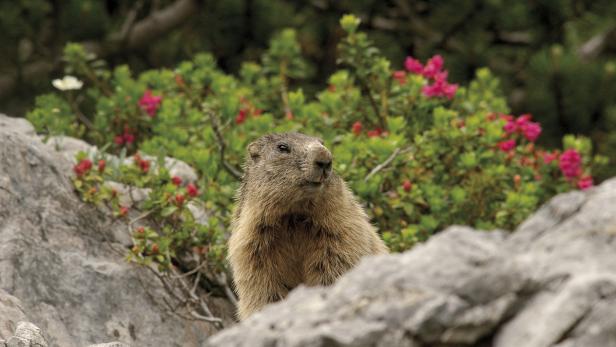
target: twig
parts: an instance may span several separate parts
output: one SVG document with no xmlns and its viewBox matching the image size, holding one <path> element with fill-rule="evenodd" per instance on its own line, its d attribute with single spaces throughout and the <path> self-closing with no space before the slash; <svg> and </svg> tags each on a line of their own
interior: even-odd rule
<svg viewBox="0 0 616 347">
<path fill-rule="evenodd" d="M 193 299 L 194 302 L 198 302 L 202 310 L 207 314 L 207 318 L 212 319 L 207 321 L 217 322 L 216 321 L 222 324 L 222 320 L 218 318 L 214 317 L 206 303 L 203 300 L 203 299 L 196 295 L 196 293 L 189 289 L 188 286 L 184 280 L 180 279 L 181 280 L 178 280 L 181 286 L 181 287 L 189 297 Z M 172 269 L 173 273 L 174 272 L 176 271 Z M 198 275 L 200 274 L 199 272 Z"/>
<path fill-rule="evenodd" d="M 389 165 L 396 157 L 398 155 L 403 151 L 399 148 L 396 148 L 388 158 L 380 164 L 373 168 L 370 172 L 364 179 L 366 183 L 370 178 Z M 408 148 L 404 150 L 405 151 L 409 150 L 408 149 Z"/>
<path fill-rule="evenodd" d="M 614 39 L 616 35 L 616 27 L 611 27 L 610 29 L 600 33 L 594 36 L 587 41 L 582 44 L 577 50 L 577 56 L 583 61 L 589 61 L 595 58 L 602 53 L 606 46 L 609 41 Z"/>
<path fill-rule="evenodd" d="M 219 323 L 221 326 L 222 324 L 222 319 L 215 317 L 209 317 L 201 315 L 194 311 L 190 311 L 191 315 L 199 320 L 201 320 L 214 323 Z"/>
<path fill-rule="evenodd" d="M 219 284 L 219 285 L 223 286 L 223 288 L 228 299 L 237 307 L 238 303 L 238 300 L 236 296 L 229 286 L 228 283 L 226 273 L 222 272 L 218 274 L 216 278 Z"/>
<path fill-rule="evenodd" d="M 187 277 L 195 273 L 207 265 L 207 262 L 201 262 L 198 266 L 187 272 L 180 275 L 175 276 L 177 275 L 172 276 L 173 279 L 178 279 Z"/>
<path fill-rule="evenodd" d="M 197 274 L 195 277 L 195 281 L 194 279 L 193 285 L 190 292 L 191 292 L 192 295 L 195 295 L 199 282 L 201 278 L 201 272 L 197 272 Z"/>
<path fill-rule="evenodd" d="M 129 225 L 131 225 L 137 222 L 138 221 L 148 217 L 148 216 L 154 212 L 156 211 L 154 210 L 150 210 L 142 214 L 136 218 L 130 221 L 129 220 Z"/>
<path fill-rule="evenodd" d="M 208 107 L 204 105 L 204 111 L 208 116 L 210 120 L 218 144 L 219 150 L 220 159 L 225 169 L 234 177 L 239 180 L 242 178 L 242 173 L 225 160 L 225 156 L 226 144 L 220 130 L 217 120 L 213 111 Z"/>
</svg>

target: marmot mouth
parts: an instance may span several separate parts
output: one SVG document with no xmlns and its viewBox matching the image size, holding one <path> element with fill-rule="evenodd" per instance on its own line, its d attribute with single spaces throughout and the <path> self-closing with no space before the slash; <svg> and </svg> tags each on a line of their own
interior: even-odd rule
<svg viewBox="0 0 616 347">
<path fill-rule="evenodd" d="M 308 187 L 312 187 L 316 188 L 317 187 L 321 187 L 323 185 L 324 181 L 310 181 L 306 180 L 303 185 Z"/>
</svg>

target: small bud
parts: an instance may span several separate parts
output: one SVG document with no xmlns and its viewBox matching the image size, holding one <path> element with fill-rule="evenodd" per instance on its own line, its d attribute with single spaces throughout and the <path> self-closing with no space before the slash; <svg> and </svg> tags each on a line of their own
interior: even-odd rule
<svg viewBox="0 0 616 347">
<path fill-rule="evenodd" d="M 402 187 L 405 192 L 410 192 L 412 188 L 412 184 L 410 180 L 406 179 L 402 184 Z"/>
<path fill-rule="evenodd" d="M 98 165 L 98 171 L 102 173 L 105 169 L 106 165 L 106 161 L 104 159 L 100 159 L 102 160 L 99 160 Z"/>
</svg>

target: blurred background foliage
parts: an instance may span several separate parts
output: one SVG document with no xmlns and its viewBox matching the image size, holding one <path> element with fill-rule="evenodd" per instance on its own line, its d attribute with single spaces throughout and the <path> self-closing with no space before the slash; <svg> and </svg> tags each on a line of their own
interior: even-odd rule
<svg viewBox="0 0 616 347">
<path fill-rule="evenodd" d="M 244 61 L 257 60 L 267 48 L 270 38 L 286 27 L 295 28 L 307 65 L 302 68 L 302 80 L 290 80 L 292 87 L 301 87 L 308 96 L 314 95 L 336 68 L 337 45 L 344 35 L 337 22 L 343 13 L 354 13 L 362 19 L 362 29 L 394 66 L 400 69 L 407 54 L 424 60 L 435 54 L 441 54 L 447 62 L 451 81 L 464 84 L 472 79 L 477 68 L 487 66 L 500 80 L 512 112 L 517 114 L 529 112 L 545 127 L 541 142 L 548 146 L 558 146 L 563 134 L 568 133 L 590 135 L 597 150 L 614 160 L 616 156 L 616 3 L 611 0 L 537 0 L 533 1 L 467 0 L 432 1 L 374 0 L 333 1 L 231 0 L 219 1 L 177 0 L 126 1 L 98 0 L 5 0 L 0 3 L 0 44 L 4 48 L 0 60 L 0 111 L 21 117 L 32 106 L 35 95 L 52 90 L 50 80 L 62 74 L 62 50 L 67 42 L 78 42 L 113 66 L 128 64 L 135 73 L 157 67 L 172 67 L 202 51 L 211 51 L 222 71 L 236 74 Z M 616 174 L 608 169 L 602 176 Z"/>
</svg>

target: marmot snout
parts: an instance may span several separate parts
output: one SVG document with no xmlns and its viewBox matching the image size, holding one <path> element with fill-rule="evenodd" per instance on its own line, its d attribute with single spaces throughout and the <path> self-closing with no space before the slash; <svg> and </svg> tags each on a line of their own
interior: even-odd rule
<svg viewBox="0 0 616 347">
<path fill-rule="evenodd" d="M 332 170 L 332 154 L 319 139 L 298 133 L 265 135 L 249 145 L 244 177 L 237 198 L 237 204 L 232 224 L 232 233 L 229 243 L 229 257 L 239 298 L 239 314 L 242 319 L 271 302 L 284 298 L 291 289 L 302 283 L 309 285 L 328 285 L 356 264 L 362 256 L 388 252 L 386 247 L 369 221 L 367 216 L 346 185 Z"/>
</svg>

